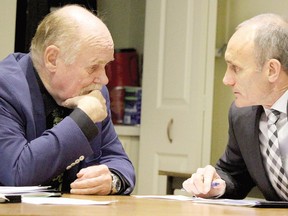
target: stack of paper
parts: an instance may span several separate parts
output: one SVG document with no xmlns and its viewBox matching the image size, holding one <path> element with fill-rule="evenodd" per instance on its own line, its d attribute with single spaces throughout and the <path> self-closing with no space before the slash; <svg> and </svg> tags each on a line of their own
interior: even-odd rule
<svg viewBox="0 0 288 216">
<path fill-rule="evenodd" d="M 50 187 L 48 186 L 28 186 L 16 187 L 4 186 L 0 186 L 0 194 L 17 194 L 32 193 L 39 192 L 48 191 Z"/>
<path fill-rule="evenodd" d="M 0 186 L 0 202 L 21 202 L 22 197 L 27 196 L 31 196 L 35 197 L 36 196 L 49 197 L 53 196 L 53 197 L 57 196 L 61 196 L 61 193 L 55 191 L 48 186 L 32 186 L 14 187 L 4 186 Z"/>
<path fill-rule="evenodd" d="M 66 198 L 61 197 L 57 198 L 45 197 L 23 197 L 22 200 L 23 203 L 35 204 L 39 204 L 60 205 L 107 205 L 118 201 L 114 200 L 116 201 L 99 201 L 82 199 Z"/>
<path fill-rule="evenodd" d="M 135 197 L 140 198 L 147 198 L 166 199 L 184 201 L 191 201 L 195 203 L 206 204 L 222 205 L 251 207 L 264 208 L 288 208 L 288 201 L 269 201 L 265 200 L 247 199 L 240 200 L 238 199 L 208 199 L 196 197 L 191 197 L 180 195 L 134 195 Z"/>
<path fill-rule="evenodd" d="M 0 202 L 11 203 L 19 202 L 33 204 L 40 204 L 63 205 L 107 205 L 117 201 L 100 201 L 80 199 L 65 198 L 61 197 L 61 193 L 55 191 L 48 186 L 34 186 L 14 187 L 0 186 Z"/>
</svg>

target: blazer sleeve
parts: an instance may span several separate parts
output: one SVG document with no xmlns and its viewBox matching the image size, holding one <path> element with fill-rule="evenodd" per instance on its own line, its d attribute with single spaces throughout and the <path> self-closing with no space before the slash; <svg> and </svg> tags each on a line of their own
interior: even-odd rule
<svg viewBox="0 0 288 216">
<path fill-rule="evenodd" d="M 235 131 L 235 119 L 239 117 L 239 113 L 236 110 L 235 104 L 232 104 L 229 111 L 229 137 L 225 152 L 222 156 L 218 161 L 215 167 L 218 173 L 221 177 L 226 183 L 226 190 L 222 198 L 227 198 L 242 199 L 246 197 L 249 192 L 255 185 L 249 173 L 242 155 L 238 142 L 236 134 L 237 132 L 239 135 L 239 131 Z"/>
<path fill-rule="evenodd" d="M 123 194 L 129 194 L 133 191 L 135 184 L 135 173 L 134 168 L 124 149 L 122 144 L 119 139 L 114 127 L 111 119 L 110 102 L 109 96 L 106 86 L 102 91 L 104 98 L 105 96 L 108 112 L 108 116 L 101 124 L 97 124 L 99 131 L 98 136 L 92 141 L 91 146 L 94 152 L 93 156 L 86 159 L 87 165 L 96 164 L 105 164 L 112 170 L 117 172 L 125 183 L 126 187 Z M 98 148 L 99 144 L 101 144 L 101 148 Z"/>
<path fill-rule="evenodd" d="M 2 185 L 24 186 L 27 185 L 39 185 L 50 180 L 54 177 L 65 171 L 67 166 L 72 163 L 78 158 L 82 156 L 85 157 L 93 153 L 89 142 L 78 126 L 70 117 L 66 117 L 57 125 L 51 129 L 44 131 L 40 137 L 34 137 L 28 136 L 26 132 L 26 126 L 27 122 L 21 116 L 12 106 L 2 99 L 0 97 L 0 156 L 1 160 L 0 167 L 0 181 Z"/>
</svg>

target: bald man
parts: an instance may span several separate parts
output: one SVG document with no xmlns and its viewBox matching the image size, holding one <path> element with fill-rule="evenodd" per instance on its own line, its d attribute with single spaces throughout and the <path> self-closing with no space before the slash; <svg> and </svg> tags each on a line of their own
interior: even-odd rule
<svg viewBox="0 0 288 216">
<path fill-rule="evenodd" d="M 214 197 L 241 199 L 245 198 L 252 188 L 257 186 L 267 200 L 288 200 L 288 129 L 287 115 L 288 87 L 288 19 L 275 14 L 260 14 L 240 24 L 228 43 L 225 58 L 228 66 L 222 82 L 231 88 L 236 98 L 229 111 L 229 139 L 225 152 L 214 167 L 210 165 L 199 169 L 188 179 L 183 183 L 183 187 L 189 192 L 197 196 L 207 198 Z"/>
</svg>

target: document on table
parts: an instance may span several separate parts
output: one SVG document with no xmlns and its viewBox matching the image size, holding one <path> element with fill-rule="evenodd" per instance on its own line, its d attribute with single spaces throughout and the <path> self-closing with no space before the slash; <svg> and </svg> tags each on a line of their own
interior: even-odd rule
<svg viewBox="0 0 288 216">
<path fill-rule="evenodd" d="M 186 196 L 182 195 L 134 195 L 134 197 L 139 198 L 145 198 L 160 199 L 176 200 L 182 201 L 186 201 L 193 200 L 193 198 L 191 197 Z"/>
<path fill-rule="evenodd" d="M 15 187 L 5 186 L 0 186 L 0 203 L 17 203 L 21 202 L 22 197 L 25 196 L 34 196 L 49 197 L 53 197 L 57 196 L 57 197 L 61 196 L 61 193 L 52 189 L 51 190 L 49 186 L 24 186 L 20 187 L 16 186 Z"/>
<path fill-rule="evenodd" d="M 235 206 L 251 207 L 264 208 L 288 208 L 288 202 L 286 201 L 268 201 L 264 200 L 248 199 L 239 200 L 233 199 L 208 199 L 196 197 L 191 197 L 180 195 L 135 195 L 135 197 L 139 198 L 143 198 L 164 199 L 174 200 L 185 201 L 192 201 L 193 203 L 208 204 L 224 205 Z"/>
<path fill-rule="evenodd" d="M 35 204 L 58 205 L 107 205 L 113 203 L 118 201 L 98 201 L 82 199 L 67 198 L 59 197 L 58 198 L 54 197 L 23 197 L 22 199 L 22 203 Z"/>
<path fill-rule="evenodd" d="M 8 203 L 19 202 L 33 204 L 39 204 L 62 205 L 107 205 L 117 201 L 99 201 L 80 199 L 66 198 L 60 197 L 61 193 L 50 188 L 50 186 L 26 186 L 18 187 L 0 186 L 0 203 Z"/>
<path fill-rule="evenodd" d="M 224 205 L 237 206 L 255 207 L 260 208 L 288 208 L 288 202 L 286 201 L 269 201 L 265 200 L 245 199 L 241 200 L 231 199 L 207 199 L 194 197 L 192 201 L 195 203 L 212 204 Z"/>
<path fill-rule="evenodd" d="M 255 204 L 259 201 L 253 200 L 245 200 L 227 199 L 209 199 L 194 197 L 192 201 L 195 203 L 212 204 L 222 205 L 239 206 L 246 206 L 250 207 L 255 206 Z"/>
<path fill-rule="evenodd" d="M 20 194 L 29 193 L 42 192 L 46 191 L 44 192 L 50 191 L 50 186 L 17 186 L 9 187 L 11 186 L 0 186 L 0 194 Z"/>
</svg>

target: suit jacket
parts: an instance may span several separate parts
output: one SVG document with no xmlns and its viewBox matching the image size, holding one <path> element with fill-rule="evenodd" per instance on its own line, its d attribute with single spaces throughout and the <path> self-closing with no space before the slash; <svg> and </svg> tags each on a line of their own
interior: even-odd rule
<svg viewBox="0 0 288 216">
<path fill-rule="evenodd" d="M 217 163 L 216 166 L 217 171 L 226 182 L 227 187 L 223 198 L 237 198 L 241 199 L 246 197 L 252 187 L 257 186 L 267 200 L 282 200 L 275 191 L 269 179 L 263 163 L 263 160 L 260 149 L 259 131 L 259 124 L 261 115 L 264 111 L 262 106 L 255 106 L 239 108 L 233 103 L 229 112 L 229 137 L 228 144 L 224 153 Z"/>
<path fill-rule="evenodd" d="M 109 95 L 106 87 L 103 87 L 102 92 L 106 100 L 109 113 L 107 118 L 102 122 L 97 124 L 99 133 L 93 140 L 89 142 L 84 134 L 72 118 L 68 116 L 53 128 L 46 130 L 46 119 L 43 100 L 37 81 L 31 59 L 29 54 L 24 54 L 16 53 L 10 55 L 0 63 L 0 161 L 0 184 L 20 186 L 27 185 L 38 185 L 48 182 L 66 170 L 68 174 L 65 181 L 69 184 L 76 179 L 76 173 L 83 167 L 99 164 L 105 164 L 111 169 L 121 173 L 125 181 L 129 186 L 124 193 L 128 194 L 132 192 L 135 182 L 135 176 L 134 169 L 123 148 L 114 129 L 110 116 L 110 104 Z"/>
</svg>

